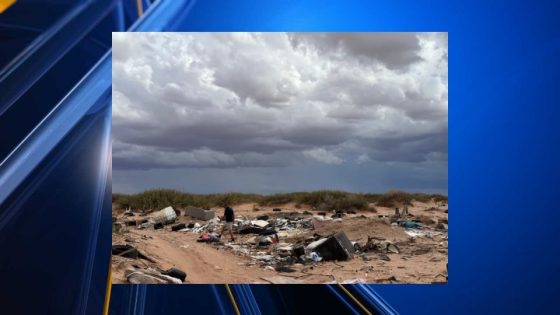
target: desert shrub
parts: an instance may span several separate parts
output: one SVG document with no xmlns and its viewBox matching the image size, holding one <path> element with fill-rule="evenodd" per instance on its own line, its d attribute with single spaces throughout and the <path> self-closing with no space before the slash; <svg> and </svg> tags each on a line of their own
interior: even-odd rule
<svg viewBox="0 0 560 315">
<path fill-rule="evenodd" d="M 412 200 L 424 201 L 433 200 L 437 202 L 443 201 L 447 202 L 447 196 L 435 194 L 406 193 L 401 191 L 390 191 L 384 194 L 364 193 L 352 193 L 341 191 L 326 190 L 309 192 L 298 192 L 267 195 L 240 193 L 235 192 L 216 194 L 194 194 L 181 192 L 176 190 L 162 189 L 155 189 L 129 195 L 116 193 L 112 195 L 112 200 L 120 209 L 129 208 L 147 210 L 151 209 L 158 210 L 168 206 L 183 208 L 189 205 L 208 208 L 222 205 L 226 203 L 234 205 L 253 202 L 263 206 L 274 206 L 293 202 L 297 205 L 305 205 L 325 211 L 336 210 L 368 210 L 371 202 L 377 206 L 392 207 L 403 204 L 410 204 Z"/>
<path fill-rule="evenodd" d="M 400 191 L 390 191 L 386 193 L 379 195 L 376 202 L 375 202 L 377 206 L 384 207 L 395 207 L 399 204 L 406 203 L 404 204 L 409 204 L 411 199 L 411 198 L 404 193 Z"/>
<path fill-rule="evenodd" d="M 368 205 L 368 201 L 360 194 L 355 194 L 339 191 L 317 191 L 313 192 L 310 192 L 299 195 L 299 203 L 311 206 L 323 211 L 332 210 L 346 210 L 355 209 L 359 210 L 366 209 Z"/>
<path fill-rule="evenodd" d="M 259 202 L 262 198 L 262 196 L 255 194 L 249 194 L 233 192 L 228 193 L 220 194 L 213 194 L 208 202 L 214 206 L 220 206 L 224 204 L 236 205 L 238 204 L 254 202 Z M 205 195 L 200 195 L 203 196 Z"/>
<path fill-rule="evenodd" d="M 432 199 L 431 195 L 420 193 L 413 193 L 412 195 L 411 193 L 411 198 L 416 201 L 421 202 L 427 203 L 428 202 Z"/>
<path fill-rule="evenodd" d="M 366 198 L 368 198 L 371 202 L 375 202 L 377 206 L 388 207 L 396 207 L 404 204 L 411 205 L 412 201 L 427 202 L 434 200 L 435 202 L 442 201 L 447 201 L 447 197 L 439 194 L 412 193 L 394 190 L 395 191 L 390 191 L 384 194 L 366 194 Z"/>
<path fill-rule="evenodd" d="M 366 194 L 362 194 L 362 195 L 367 201 L 371 203 L 375 203 L 379 201 L 383 194 L 371 193 L 364 193 Z"/>
<path fill-rule="evenodd" d="M 307 193 L 295 192 L 293 193 L 282 193 L 264 196 L 262 198 L 260 201 L 260 205 L 267 206 L 281 205 L 284 204 L 292 202 L 301 203 L 302 196 Z"/>
<path fill-rule="evenodd" d="M 262 196 L 254 194 L 235 193 L 211 194 L 206 195 L 185 193 L 174 190 L 159 189 L 146 191 L 138 194 L 127 195 L 121 194 L 113 194 L 113 201 L 121 207 L 126 208 L 131 207 L 135 209 L 160 209 L 169 206 L 181 208 L 188 206 L 194 206 L 208 208 L 222 205 L 226 203 L 233 205 L 248 202 L 257 202 Z"/>
<path fill-rule="evenodd" d="M 448 201 L 448 197 L 440 194 L 435 194 L 431 195 L 431 197 L 434 201 L 435 202 L 443 202 L 447 203 Z"/>
</svg>

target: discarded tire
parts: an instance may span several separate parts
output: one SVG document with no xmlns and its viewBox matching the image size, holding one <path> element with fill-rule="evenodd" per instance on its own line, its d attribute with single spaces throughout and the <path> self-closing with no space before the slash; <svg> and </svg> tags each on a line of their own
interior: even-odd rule
<svg viewBox="0 0 560 315">
<path fill-rule="evenodd" d="M 128 226 L 136 226 L 136 221 L 134 220 L 130 220 L 132 221 L 127 221 L 126 224 Z"/>
<path fill-rule="evenodd" d="M 154 224 L 154 226 L 153 226 L 155 230 L 160 229 L 162 229 L 164 227 L 163 223 L 156 223 L 158 224 Z"/>
<path fill-rule="evenodd" d="M 283 210 L 280 208 L 274 208 L 273 211 L 275 212 L 279 212 Z"/>
<path fill-rule="evenodd" d="M 262 216 L 257 216 L 257 220 L 265 220 L 265 221 L 269 219 L 269 216 L 267 215 L 260 215 Z"/>
<path fill-rule="evenodd" d="M 171 227 L 172 231 L 178 231 L 187 227 L 186 226 L 185 224 L 178 224 Z"/>
<path fill-rule="evenodd" d="M 176 268 L 171 268 L 163 272 L 162 273 L 162 274 L 173 277 L 174 278 L 180 279 L 183 283 L 186 278 L 186 273 Z"/>
</svg>

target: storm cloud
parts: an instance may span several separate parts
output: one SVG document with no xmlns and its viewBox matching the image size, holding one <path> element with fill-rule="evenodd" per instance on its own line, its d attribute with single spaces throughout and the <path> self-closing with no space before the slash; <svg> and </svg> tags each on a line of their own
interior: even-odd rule
<svg viewBox="0 0 560 315">
<path fill-rule="evenodd" d="M 447 33 L 113 33 L 113 153 L 114 185 L 126 192 L 150 188 L 150 183 L 134 185 L 124 182 L 124 178 L 141 178 L 144 173 L 146 182 L 174 169 L 183 176 L 196 173 L 199 178 L 219 172 L 242 176 L 251 173 L 253 180 L 263 174 L 287 173 L 313 169 L 315 173 L 339 174 L 336 169 L 356 175 L 355 170 L 368 168 L 388 178 L 393 171 L 399 183 L 375 184 L 388 188 L 447 191 L 448 74 Z M 350 185 L 334 188 L 370 191 L 363 179 L 354 179 Z M 281 191 L 292 183 L 287 179 L 262 191 Z M 306 185 L 301 189 L 317 189 L 333 186 L 320 175 L 323 187 L 319 183 Z M 223 190 L 208 182 L 206 192 Z M 248 187 L 230 187 L 225 190 L 260 190 Z M 401 165 L 401 171 L 395 172 L 394 165 Z M 420 172 L 426 180 L 418 180 Z"/>
</svg>

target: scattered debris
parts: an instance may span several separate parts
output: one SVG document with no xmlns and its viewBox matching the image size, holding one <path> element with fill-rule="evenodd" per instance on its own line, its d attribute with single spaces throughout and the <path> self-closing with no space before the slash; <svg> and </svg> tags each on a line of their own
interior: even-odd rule
<svg viewBox="0 0 560 315">
<path fill-rule="evenodd" d="M 137 250 L 137 249 L 130 245 L 126 244 L 127 245 L 113 245 L 112 248 L 112 255 L 117 255 L 133 259 L 137 259 L 139 254 Z"/>
<path fill-rule="evenodd" d="M 306 257 L 306 258 L 314 262 L 318 262 L 322 260 L 322 257 L 318 254 L 316 252 L 312 252 L 307 256 Z"/>
<path fill-rule="evenodd" d="M 185 216 L 189 216 L 200 220 L 207 221 L 212 219 L 216 216 L 213 210 L 208 210 L 191 206 L 190 206 L 186 208 L 185 212 Z"/>
<path fill-rule="evenodd" d="M 399 250 L 397 246 L 393 244 L 388 243 L 386 248 L 387 250 L 387 252 L 398 254 L 399 254 L 400 251 Z"/>
<path fill-rule="evenodd" d="M 181 284 L 182 282 L 180 279 L 170 276 L 161 273 L 151 268 L 145 269 L 141 269 L 130 267 L 125 270 L 125 275 L 129 283 L 136 284 Z"/>
<path fill-rule="evenodd" d="M 196 241 L 199 242 L 203 242 L 207 243 L 220 242 L 220 235 L 217 235 L 219 234 L 212 232 L 214 233 L 204 233 L 200 235 L 198 240 Z"/>
<path fill-rule="evenodd" d="M 293 268 L 286 266 L 277 266 L 274 270 L 279 272 L 283 272 L 290 273 L 295 272 L 297 271 Z"/>
<path fill-rule="evenodd" d="M 389 261 L 391 260 L 390 257 L 384 254 L 380 254 L 379 257 L 380 259 L 385 261 Z"/>
<path fill-rule="evenodd" d="M 412 221 L 401 221 L 397 224 L 402 227 L 412 229 L 420 229 L 422 228 L 422 224 L 418 222 Z"/>
<path fill-rule="evenodd" d="M 126 244 L 124 245 L 112 245 L 112 255 L 115 255 L 133 259 L 135 259 L 139 258 L 147 260 L 151 262 L 154 262 L 154 260 L 148 257 L 141 253 L 134 247 L 130 245 Z"/>
<path fill-rule="evenodd" d="M 186 226 L 184 223 L 180 223 L 182 224 L 178 224 L 171 227 L 172 231 L 178 231 L 187 227 Z"/>
<path fill-rule="evenodd" d="M 152 213 L 150 216 L 151 220 L 156 224 L 161 223 L 162 225 L 171 223 L 175 221 L 177 217 L 175 210 L 171 207 L 167 207 L 157 212 Z"/>
<path fill-rule="evenodd" d="M 251 221 L 251 224 L 254 226 L 261 228 L 263 228 L 269 225 L 269 222 L 262 220 L 254 220 L 256 221 Z"/>
<path fill-rule="evenodd" d="M 406 273 L 400 272 L 395 273 L 404 283 L 415 277 L 421 278 L 428 283 L 439 280 L 433 275 L 424 276 L 408 266 L 395 266 L 395 262 L 407 264 L 418 261 L 415 256 L 431 254 L 423 260 L 433 263 L 445 262 L 447 253 L 447 219 L 441 215 L 442 210 L 434 211 L 435 218 L 425 217 L 417 212 L 407 213 L 405 220 L 399 208 L 399 218 L 392 217 L 392 209 L 381 209 L 379 214 L 358 213 L 352 210 L 334 210 L 325 212 L 328 208 L 320 208 L 323 212 L 305 210 L 301 212 L 278 208 L 263 210 L 259 215 L 251 212 L 237 213 L 232 228 L 237 240 L 229 242 L 229 233 L 223 240 L 220 234 L 224 223 L 214 215 L 214 211 L 189 206 L 183 213 L 193 219 L 178 217 L 182 211 L 168 206 L 162 210 L 145 214 L 128 210 L 113 218 L 113 231 L 123 245 L 114 245 L 112 251 L 113 259 L 126 266 L 136 259 L 146 259 L 154 264 L 148 264 L 139 260 L 130 268 L 126 269 L 126 281 L 130 283 L 183 283 L 187 276 L 186 272 L 174 267 L 163 271 L 159 264 L 142 254 L 133 246 L 141 240 L 156 239 L 167 240 L 182 251 L 200 250 L 192 247 L 202 245 L 183 243 L 183 236 L 174 238 L 182 233 L 194 233 L 197 241 L 219 251 L 228 251 L 238 256 L 246 257 L 246 261 L 234 264 L 246 267 L 258 266 L 259 270 L 286 275 L 275 277 L 255 277 L 270 283 L 323 283 L 331 278 L 333 282 L 341 279 L 341 271 L 347 280 L 346 273 L 353 272 L 357 274 L 349 280 L 335 283 L 365 283 L 364 277 L 370 281 L 375 274 L 374 282 L 398 282 L 395 276 L 387 278 L 387 268 L 406 269 Z M 161 230 L 152 236 L 141 235 L 143 229 Z M 126 237 L 130 231 L 137 234 L 134 238 Z M 325 272 L 327 266 L 332 266 L 333 273 Z M 184 268 L 184 264 L 172 262 L 174 266 Z M 170 231 L 175 232 L 172 237 L 165 235 Z M 213 268 L 221 271 L 223 266 L 217 266 Z M 283 213 L 270 213 L 271 209 Z M 126 226 L 136 226 L 132 230 Z M 355 228 L 353 224 L 358 224 L 359 228 Z M 158 253 L 154 257 L 163 257 Z M 351 261 L 355 257 L 361 259 Z"/>
<path fill-rule="evenodd" d="M 324 238 L 314 242 L 307 246 L 308 250 L 317 252 L 324 260 L 347 260 L 353 258 L 354 248 L 352 244 L 348 239 L 343 231 L 340 231 L 331 236 L 327 238 Z"/>
<path fill-rule="evenodd" d="M 187 274 L 183 271 L 179 269 L 173 267 L 163 272 L 162 273 L 162 274 L 179 279 L 182 282 L 184 282 L 186 278 Z"/>
</svg>

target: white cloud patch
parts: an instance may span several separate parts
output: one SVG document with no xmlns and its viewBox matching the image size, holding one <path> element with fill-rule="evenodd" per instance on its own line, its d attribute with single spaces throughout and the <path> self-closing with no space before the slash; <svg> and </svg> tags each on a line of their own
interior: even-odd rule
<svg viewBox="0 0 560 315">
<path fill-rule="evenodd" d="M 322 148 L 314 148 L 316 149 L 312 149 L 303 151 L 303 155 L 307 157 L 326 164 L 340 164 L 344 161 L 339 157 L 337 156 L 332 152 L 325 150 L 327 149 Z"/>
</svg>

